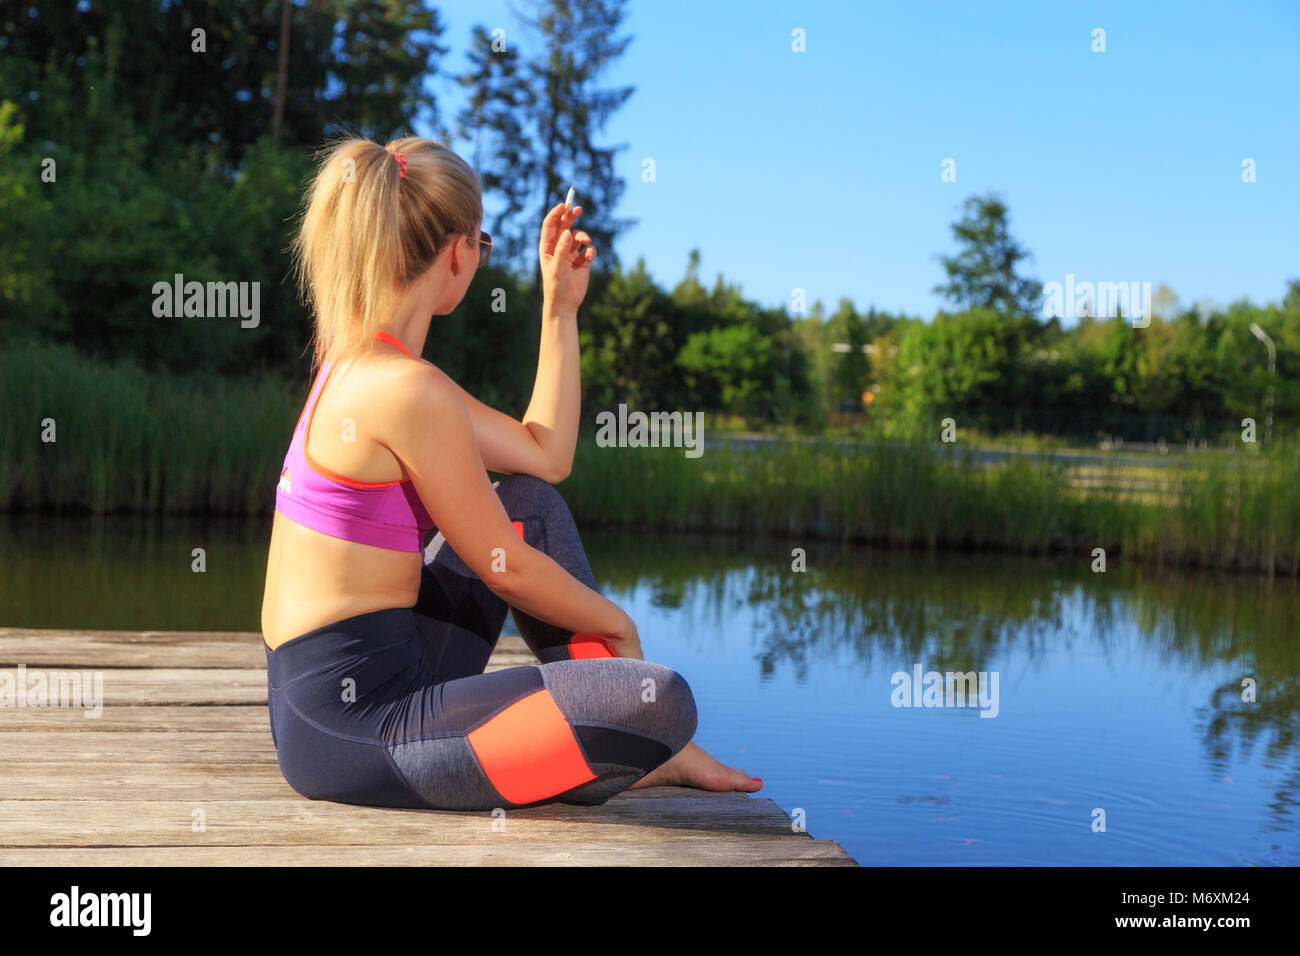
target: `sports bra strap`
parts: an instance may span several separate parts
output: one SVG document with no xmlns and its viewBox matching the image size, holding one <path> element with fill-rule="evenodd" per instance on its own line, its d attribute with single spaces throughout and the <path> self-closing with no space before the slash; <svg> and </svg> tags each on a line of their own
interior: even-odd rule
<svg viewBox="0 0 1300 956">
<path fill-rule="evenodd" d="M 404 346 L 402 342 L 388 332 L 382 330 L 375 333 L 375 340 L 384 341 L 397 347 L 409 357 L 415 358 L 415 356 Z"/>
</svg>

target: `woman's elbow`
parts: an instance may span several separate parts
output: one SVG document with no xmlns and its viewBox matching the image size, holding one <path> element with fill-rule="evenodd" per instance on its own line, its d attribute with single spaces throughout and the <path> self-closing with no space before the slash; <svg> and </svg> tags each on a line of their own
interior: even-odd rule
<svg viewBox="0 0 1300 956">
<path fill-rule="evenodd" d="M 562 482 L 570 475 L 572 466 L 572 457 L 567 460 L 542 460 L 538 462 L 536 470 L 531 473 L 533 477 L 552 485 Z"/>
<path fill-rule="evenodd" d="M 482 578 L 483 582 L 493 594 L 508 604 L 513 605 L 528 595 L 528 585 L 529 577 L 517 563 L 513 566 L 507 565 L 494 569 L 488 577 Z"/>
</svg>

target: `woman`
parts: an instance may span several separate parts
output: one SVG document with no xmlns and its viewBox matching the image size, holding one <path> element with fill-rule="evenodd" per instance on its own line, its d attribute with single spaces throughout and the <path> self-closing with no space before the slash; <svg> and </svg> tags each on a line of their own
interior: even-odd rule
<svg viewBox="0 0 1300 956">
<path fill-rule="evenodd" d="M 302 288 L 314 311 L 316 379 L 294 433 L 279 481 L 262 613 L 272 733 L 284 778 L 307 798 L 383 806 L 478 810 L 553 802 L 598 804 L 633 786 L 682 785 L 711 790 L 755 791 L 762 782 L 716 760 L 690 742 L 698 723 L 691 689 L 674 670 L 644 661 L 634 621 L 598 591 L 569 511 L 552 486 L 570 472 L 577 437 L 580 393 L 577 319 L 595 252 L 586 233 L 569 231 L 582 209 L 557 204 L 544 219 L 539 247 L 544 295 L 540 359 L 531 403 L 521 422 L 481 404 L 421 355 L 432 317 L 452 312 L 491 249 L 482 221 L 480 183 L 470 167 L 450 150 L 422 138 L 403 138 L 383 147 L 362 138 L 342 141 L 325 154 L 310 189 L 294 253 Z M 539 664 L 483 673 L 509 608 Z M 507 475 L 492 485 L 485 469 Z"/>
</svg>

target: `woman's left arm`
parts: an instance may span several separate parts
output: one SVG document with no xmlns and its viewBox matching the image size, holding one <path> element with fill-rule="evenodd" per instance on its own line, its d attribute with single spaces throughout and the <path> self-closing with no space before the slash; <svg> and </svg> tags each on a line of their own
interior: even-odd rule
<svg viewBox="0 0 1300 956">
<path fill-rule="evenodd" d="M 587 233 L 568 229 L 581 214 L 582 208 L 558 204 L 544 219 L 538 244 L 543 293 L 542 326 L 537 373 L 530 403 L 521 422 L 489 407 L 460 389 L 471 418 L 482 461 L 488 470 L 504 474 L 525 473 L 554 484 L 564 480 L 571 472 L 578 432 L 580 408 L 580 372 L 577 311 L 586 294 L 591 262 L 597 254 Z"/>
<path fill-rule="evenodd" d="M 570 473 L 577 441 L 580 407 L 579 349 L 575 309 L 559 312 L 544 308 L 538 369 L 530 404 L 521 421 L 485 404 L 457 385 L 472 422 L 475 438 L 485 469 L 502 474 L 529 474 L 553 484 L 563 481 Z"/>
</svg>

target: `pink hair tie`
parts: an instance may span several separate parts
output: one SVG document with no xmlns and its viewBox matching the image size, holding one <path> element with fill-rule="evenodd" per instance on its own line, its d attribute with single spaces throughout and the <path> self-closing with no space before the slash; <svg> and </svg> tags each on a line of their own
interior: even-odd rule
<svg viewBox="0 0 1300 956">
<path fill-rule="evenodd" d="M 386 147 L 387 151 L 391 153 L 398 164 L 399 170 L 399 179 L 404 177 L 407 167 L 407 159 L 404 154 L 389 147 Z"/>
</svg>

